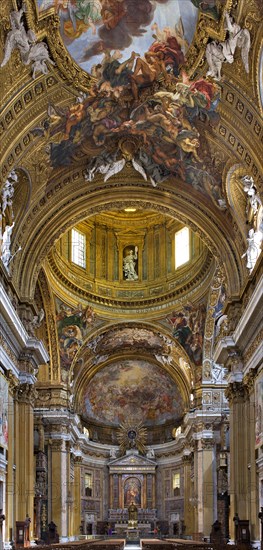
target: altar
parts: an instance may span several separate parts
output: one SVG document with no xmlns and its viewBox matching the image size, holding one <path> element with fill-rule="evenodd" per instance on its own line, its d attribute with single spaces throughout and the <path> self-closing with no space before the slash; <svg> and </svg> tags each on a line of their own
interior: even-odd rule
<svg viewBox="0 0 263 550">
<path fill-rule="evenodd" d="M 128 527 L 128 523 L 116 523 L 115 526 L 114 530 L 117 535 L 121 537 L 126 536 L 127 536 L 128 532 L 130 535 L 132 531 L 138 531 L 138 539 L 142 536 L 148 536 L 151 531 L 151 523 L 139 523 L 139 521 L 136 529 L 129 529 Z"/>
<path fill-rule="evenodd" d="M 137 449 L 131 449 L 126 451 L 126 455 L 117 459 L 110 460 L 108 464 L 110 485 L 109 488 L 109 499 L 110 503 L 109 516 L 109 521 L 115 520 L 116 524 L 124 521 L 128 521 L 128 508 L 133 504 L 138 510 L 138 521 L 142 522 L 145 520 L 153 521 L 147 515 L 153 515 L 152 511 L 155 510 L 156 494 L 155 495 L 156 479 L 155 481 L 157 464 L 155 460 L 140 455 Z M 113 519 L 112 515 L 118 516 Z"/>
</svg>

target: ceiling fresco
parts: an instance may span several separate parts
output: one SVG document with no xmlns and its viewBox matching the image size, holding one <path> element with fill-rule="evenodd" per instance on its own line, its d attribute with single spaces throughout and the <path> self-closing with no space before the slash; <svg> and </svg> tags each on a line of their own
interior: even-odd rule
<svg viewBox="0 0 263 550">
<path fill-rule="evenodd" d="M 181 46 L 178 58 L 173 61 L 177 65 L 176 72 L 178 72 L 178 60 L 183 61 L 183 56 L 192 40 L 198 17 L 198 11 L 197 7 L 200 2 L 188 0 L 131 0 L 38 0 L 39 13 L 43 12 L 48 8 L 53 7 L 60 18 L 60 32 L 67 49 L 75 60 L 83 69 L 92 74 L 96 72 L 96 65 L 102 63 L 107 50 L 120 50 L 122 57 L 122 61 L 126 61 L 131 55 L 133 51 L 137 52 L 141 55 L 151 47 L 154 38 L 167 38 L 176 37 Z M 210 13 L 216 13 L 216 7 L 210 7 Z"/>
<path fill-rule="evenodd" d="M 139 352 L 145 350 L 153 352 L 158 352 L 162 351 L 164 347 L 168 347 L 168 339 L 162 335 L 158 335 L 148 329 L 141 327 L 122 327 L 117 329 L 113 328 L 104 336 L 101 337 L 100 341 L 96 343 L 95 350 L 97 354 L 101 349 L 104 352 L 109 352 L 113 349 L 135 349 Z"/>
<path fill-rule="evenodd" d="M 188 304 L 179 310 L 173 311 L 171 315 L 167 317 L 167 321 L 172 327 L 172 336 L 180 343 L 187 353 L 190 359 L 196 366 L 200 366 L 202 364 L 203 352 L 203 344 L 205 327 L 206 313 L 206 305 L 202 303 L 195 306 L 191 304 Z"/>
<path fill-rule="evenodd" d="M 83 394 L 82 413 L 84 418 L 116 426 L 130 417 L 136 418 L 143 422 L 143 426 L 160 425 L 172 419 L 177 420 L 183 415 L 184 407 L 183 400 L 176 384 L 166 371 L 144 360 L 122 360 L 103 368 L 95 374 L 86 387 Z"/>
<path fill-rule="evenodd" d="M 155 187 L 173 175 L 211 198 L 218 208 L 225 209 L 226 205 L 222 190 L 221 173 L 215 170 L 205 133 L 218 124 L 219 120 L 217 109 L 221 95 L 221 88 L 215 80 L 201 77 L 191 80 L 185 69 L 187 51 L 194 35 L 198 18 L 198 7 L 214 18 L 218 16 L 214 1 L 203 3 L 187 0 L 146 0 L 139 2 L 132 0 L 107 0 L 95 3 L 79 0 L 63 2 L 54 0 L 53 4 L 60 18 L 60 29 L 64 42 L 74 59 L 93 77 L 88 91 L 80 93 L 66 109 L 50 102 L 47 112 L 48 116 L 40 128 L 35 128 L 32 133 L 35 137 L 42 136 L 49 142 L 51 166 L 56 169 L 84 161 L 86 165 L 85 179 L 90 183 L 99 172 L 105 181 L 122 170 L 127 162 L 131 163 L 139 175 Z M 50 6 L 50 2 L 39 1 L 40 11 Z"/>
<path fill-rule="evenodd" d="M 90 329 L 94 324 L 96 316 L 92 307 L 91 306 L 83 307 L 81 303 L 74 307 L 69 306 L 61 301 L 60 299 L 56 298 L 56 306 L 57 308 L 56 321 L 59 345 L 61 369 L 67 371 L 69 368 L 78 350 L 80 349 L 87 334 Z"/>
</svg>

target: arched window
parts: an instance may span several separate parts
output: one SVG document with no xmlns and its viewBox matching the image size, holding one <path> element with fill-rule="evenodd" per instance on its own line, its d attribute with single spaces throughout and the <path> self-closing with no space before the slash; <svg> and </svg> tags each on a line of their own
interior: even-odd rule
<svg viewBox="0 0 263 550">
<path fill-rule="evenodd" d="M 184 264 L 190 260 L 190 243 L 189 228 L 185 227 L 175 233 L 175 269 L 176 269 Z"/>
<path fill-rule="evenodd" d="M 71 234 L 71 261 L 77 265 L 83 268 L 87 267 L 86 266 L 86 236 L 82 233 L 75 229 L 72 229 Z"/>
</svg>

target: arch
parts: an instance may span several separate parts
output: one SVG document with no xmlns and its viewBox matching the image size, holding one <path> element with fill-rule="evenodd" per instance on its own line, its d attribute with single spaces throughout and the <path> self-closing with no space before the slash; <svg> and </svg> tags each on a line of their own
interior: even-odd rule
<svg viewBox="0 0 263 550">
<path fill-rule="evenodd" d="M 81 180 L 78 187 L 78 196 L 76 196 L 77 180 L 71 187 L 67 196 L 67 201 L 65 205 L 65 195 L 62 190 L 56 197 L 52 197 L 48 213 L 43 214 L 42 208 L 35 209 L 34 231 L 29 235 L 25 228 L 23 239 L 27 241 L 22 251 L 22 257 L 17 265 L 17 281 L 24 297 L 32 296 L 39 269 L 49 250 L 65 231 L 84 219 L 99 212 L 135 205 L 139 208 L 149 208 L 164 213 L 181 221 L 199 234 L 226 271 L 228 279 L 230 294 L 236 294 L 242 284 L 243 279 L 242 264 L 233 237 L 233 230 L 231 226 L 231 220 L 224 219 L 222 228 L 218 220 L 219 213 L 215 207 L 207 208 L 200 201 L 200 193 L 191 189 L 191 196 L 179 187 L 175 189 L 171 184 L 154 190 L 136 181 L 134 185 L 115 183 L 114 188 L 114 202 L 112 198 L 112 185 L 103 185 L 103 194 L 101 188 L 89 189 Z M 72 218 L 72 204 L 74 200 L 74 218 Z M 45 235 L 51 235 L 47 243 Z M 26 252 L 31 249 L 30 257 Z"/>
</svg>

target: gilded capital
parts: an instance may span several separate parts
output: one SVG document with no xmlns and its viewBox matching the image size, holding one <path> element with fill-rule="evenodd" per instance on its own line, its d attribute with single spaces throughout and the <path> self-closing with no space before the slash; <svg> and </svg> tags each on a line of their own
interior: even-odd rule
<svg viewBox="0 0 263 550">
<path fill-rule="evenodd" d="M 247 386 L 242 382 L 234 382 L 229 384 L 225 391 L 225 394 L 230 404 L 244 401 L 247 397 Z"/>
</svg>

